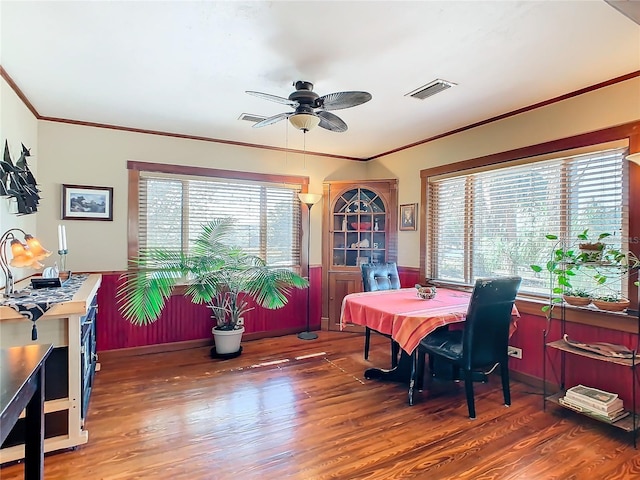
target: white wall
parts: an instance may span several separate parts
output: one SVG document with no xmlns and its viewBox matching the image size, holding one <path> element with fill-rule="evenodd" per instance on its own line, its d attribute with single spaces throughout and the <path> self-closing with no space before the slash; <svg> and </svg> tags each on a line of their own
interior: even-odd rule
<svg viewBox="0 0 640 480">
<path fill-rule="evenodd" d="M 302 155 L 262 149 L 236 146 L 196 140 L 192 140 L 43 121 L 39 124 L 40 174 L 44 200 L 38 223 L 41 241 L 53 246 L 57 245 L 57 226 L 60 222 L 66 226 L 68 249 L 68 268 L 77 271 L 99 271 L 122 270 L 126 268 L 127 242 L 127 161 L 137 161 L 213 168 L 274 174 L 306 176 L 310 179 L 309 192 L 322 194 L 322 182 L 327 178 L 337 179 L 364 178 L 367 166 L 362 162 L 307 155 L 305 160 Z M 61 220 L 61 190 L 63 184 L 89 185 L 114 187 L 114 222 L 99 221 Z M 312 211 L 311 264 L 321 264 L 322 207 L 316 206 Z"/>
<path fill-rule="evenodd" d="M 420 170 L 554 140 L 630 122 L 640 120 L 640 79 L 636 78 L 628 81 L 610 86 L 524 113 L 430 142 L 368 162 L 368 175 L 372 178 L 398 178 L 399 204 L 420 203 Z M 398 264 L 404 266 L 419 267 L 420 240 L 419 231 L 403 231 L 398 233 Z"/>
<path fill-rule="evenodd" d="M 18 159 L 22 150 L 21 143 L 31 150 L 31 156 L 27 160 L 30 169 L 39 181 L 38 164 L 38 155 L 39 151 L 37 143 L 38 129 L 38 122 L 35 117 L 3 79 L 0 83 L 0 128 L 1 154 L 4 155 L 5 140 L 7 141 L 11 158 L 14 164 Z M 17 209 L 15 199 L 0 197 L 0 235 L 11 228 L 19 228 L 38 237 L 36 219 L 42 215 L 39 211 L 34 214 L 18 216 L 14 213 Z M 16 281 L 33 273 L 23 269 L 12 269 Z M 0 274 L 0 285 L 4 286 L 4 275 Z M 20 235 L 17 231 L 20 240 Z"/>
</svg>

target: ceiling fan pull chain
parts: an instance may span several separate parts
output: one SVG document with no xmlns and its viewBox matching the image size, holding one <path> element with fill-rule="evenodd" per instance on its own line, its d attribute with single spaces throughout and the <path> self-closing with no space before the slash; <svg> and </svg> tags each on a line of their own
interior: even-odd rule
<svg viewBox="0 0 640 480">
<path fill-rule="evenodd" d="M 307 167 L 306 166 L 306 135 L 307 131 L 305 129 L 303 132 L 303 168 L 306 172 Z"/>
</svg>

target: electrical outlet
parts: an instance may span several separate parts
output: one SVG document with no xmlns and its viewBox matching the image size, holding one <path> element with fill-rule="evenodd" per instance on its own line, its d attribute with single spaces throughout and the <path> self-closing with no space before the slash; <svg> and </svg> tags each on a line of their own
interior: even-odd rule
<svg viewBox="0 0 640 480">
<path fill-rule="evenodd" d="M 244 320 L 241 316 L 236 323 L 239 326 L 243 326 L 244 324 Z"/>
<path fill-rule="evenodd" d="M 514 358 L 521 359 L 522 359 L 522 349 L 517 347 L 512 346 L 508 346 L 508 355 Z"/>
</svg>

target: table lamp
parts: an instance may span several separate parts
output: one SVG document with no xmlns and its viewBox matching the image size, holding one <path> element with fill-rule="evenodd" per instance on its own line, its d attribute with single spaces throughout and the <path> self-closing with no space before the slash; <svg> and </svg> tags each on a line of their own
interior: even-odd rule
<svg viewBox="0 0 640 480">
<path fill-rule="evenodd" d="M 43 267 L 40 261 L 52 254 L 39 243 L 38 239 L 18 228 L 12 228 L 3 233 L 0 239 L 0 265 L 5 277 L 5 288 L 4 297 L 11 297 L 20 296 L 20 292 L 14 291 L 14 279 L 10 267 L 21 268 L 30 268 L 39 269 Z M 19 232 L 24 238 L 24 243 L 15 236 Z M 10 246 L 11 253 L 9 258 L 7 246 Z"/>
</svg>

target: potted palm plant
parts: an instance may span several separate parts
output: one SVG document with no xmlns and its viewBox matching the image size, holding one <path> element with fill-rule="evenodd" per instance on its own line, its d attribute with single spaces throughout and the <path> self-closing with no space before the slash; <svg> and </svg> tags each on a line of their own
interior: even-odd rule
<svg viewBox="0 0 640 480">
<path fill-rule="evenodd" d="M 231 218 L 220 218 L 203 225 L 192 249 L 187 254 L 181 251 L 165 249 L 150 249 L 142 251 L 139 256 L 131 260 L 132 268 L 123 275 L 117 293 L 117 299 L 120 311 L 126 319 L 137 325 L 145 325 L 157 320 L 177 284 L 185 286 L 185 295 L 195 304 L 206 304 L 210 307 L 215 324 L 213 328 L 216 353 L 224 355 L 239 352 L 240 337 L 244 331 L 242 315 L 251 309 L 249 300 L 263 308 L 276 309 L 285 306 L 292 288 L 308 288 L 308 281 L 289 269 L 270 267 L 260 258 L 230 244 L 233 222 Z M 216 336 L 220 331 L 225 338 L 235 333 L 238 338 L 236 347 L 221 347 Z"/>
</svg>

